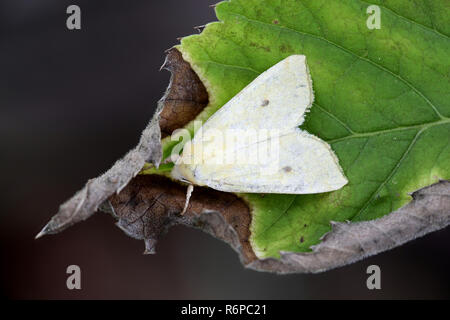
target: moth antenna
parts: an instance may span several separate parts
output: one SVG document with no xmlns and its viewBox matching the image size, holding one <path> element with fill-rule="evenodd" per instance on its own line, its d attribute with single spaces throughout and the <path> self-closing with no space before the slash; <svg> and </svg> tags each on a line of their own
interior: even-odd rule
<svg viewBox="0 0 450 320">
<path fill-rule="evenodd" d="M 184 214 L 187 210 L 192 193 L 194 189 L 194 186 L 191 184 L 190 183 L 187 189 L 186 198 L 186 199 L 184 207 L 181 213 L 181 215 L 185 215 Z"/>
</svg>

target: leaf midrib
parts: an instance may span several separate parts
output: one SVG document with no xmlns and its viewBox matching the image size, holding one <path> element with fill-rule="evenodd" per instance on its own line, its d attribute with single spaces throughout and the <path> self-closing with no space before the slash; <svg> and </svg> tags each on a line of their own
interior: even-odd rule
<svg viewBox="0 0 450 320">
<path fill-rule="evenodd" d="M 350 139 L 364 137 L 368 137 L 388 133 L 401 131 L 413 129 L 427 129 L 434 126 L 446 124 L 450 123 L 450 118 L 445 118 L 445 119 L 432 122 L 429 122 L 422 124 L 417 125 L 405 126 L 389 129 L 374 131 L 369 132 L 365 133 L 354 133 L 344 137 L 329 140 L 323 139 L 324 140 L 331 144 L 334 143 Z"/>
</svg>

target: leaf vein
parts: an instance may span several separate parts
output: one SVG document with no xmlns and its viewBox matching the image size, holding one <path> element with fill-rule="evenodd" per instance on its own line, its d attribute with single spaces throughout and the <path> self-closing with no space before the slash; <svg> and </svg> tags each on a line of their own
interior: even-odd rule
<svg viewBox="0 0 450 320">
<path fill-rule="evenodd" d="M 230 14 L 239 17 L 251 23 L 261 24 L 266 26 L 270 28 L 277 28 L 285 30 L 302 35 L 326 42 L 331 45 L 343 51 L 371 64 L 398 79 L 413 90 L 415 92 L 428 104 L 440 119 L 446 119 L 426 96 L 408 81 L 398 74 L 397 74 L 376 62 L 370 59 L 365 58 L 359 55 L 353 51 L 327 39 L 320 36 L 290 28 L 285 26 L 273 25 L 263 21 L 253 19 L 243 15 L 233 12 L 228 13 Z"/>
<path fill-rule="evenodd" d="M 326 114 L 335 120 L 339 123 L 351 134 L 355 134 L 355 133 L 346 123 L 341 120 L 336 116 L 321 106 L 316 102 L 313 104 Z"/>
<path fill-rule="evenodd" d="M 372 194 L 369 198 L 367 202 L 364 204 L 360 210 L 352 219 L 353 220 L 359 217 L 362 213 L 362 212 L 366 210 L 376 196 L 386 184 L 395 174 L 404 160 L 405 160 L 407 156 L 417 141 L 419 137 L 426 129 L 427 128 L 421 128 L 423 129 L 419 130 L 412 140 L 410 144 L 403 154 L 402 156 L 398 162 L 391 171 L 389 175 Z"/>
</svg>

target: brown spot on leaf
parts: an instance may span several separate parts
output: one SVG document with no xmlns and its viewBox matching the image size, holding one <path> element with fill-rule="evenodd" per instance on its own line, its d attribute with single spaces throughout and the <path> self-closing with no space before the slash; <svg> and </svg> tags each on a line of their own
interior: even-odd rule
<svg viewBox="0 0 450 320">
<path fill-rule="evenodd" d="M 187 62 L 183 60 L 181 53 L 176 49 L 169 49 L 163 68 L 169 70 L 172 74 L 171 82 L 164 98 L 164 107 L 160 115 L 160 125 L 162 138 L 171 134 L 174 130 L 183 127 L 197 116 L 204 108 L 208 103 L 208 95 L 206 89 L 203 84 Z"/>
<path fill-rule="evenodd" d="M 279 24 L 279 21 L 276 19 L 272 21 L 274 25 L 275 24 Z"/>
<path fill-rule="evenodd" d="M 302 235 L 300 238 L 300 243 L 303 243 L 304 242 L 304 238 Z"/>
<path fill-rule="evenodd" d="M 173 225 L 182 224 L 200 228 L 229 243 L 241 254 L 242 259 L 245 264 L 257 259 L 249 243 L 251 216 L 249 209 L 245 202 L 233 194 L 216 191 L 209 188 L 195 187 L 186 213 L 181 217 L 180 213 L 183 208 L 186 196 L 186 186 L 181 185 L 165 177 L 154 175 L 140 175 L 133 179 L 118 195 L 114 195 L 109 199 L 118 222 L 118 226 L 133 238 L 148 240 L 153 244 Z"/>
<path fill-rule="evenodd" d="M 279 47 L 281 52 L 286 53 L 292 53 L 294 51 L 292 47 L 291 46 L 286 44 L 283 44 Z"/>
<path fill-rule="evenodd" d="M 267 46 L 265 46 L 259 43 L 255 42 L 251 42 L 250 41 L 249 46 L 259 49 L 261 49 L 267 52 L 271 52 L 271 48 Z"/>
</svg>

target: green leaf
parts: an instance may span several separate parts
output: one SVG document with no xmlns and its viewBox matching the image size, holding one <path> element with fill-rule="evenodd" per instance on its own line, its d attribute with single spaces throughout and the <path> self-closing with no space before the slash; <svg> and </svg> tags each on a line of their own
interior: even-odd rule
<svg viewBox="0 0 450 320">
<path fill-rule="evenodd" d="M 331 230 L 330 221 L 363 221 L 381 217 L 407 204 L 411 199 L 409 193 L 443 179 L 450 179 L 450 40 L 450 2 L 446 0 L 425 1 L 296 0 L 233 0 L 216 5 L 216 14 L 221 21 L 208 24 L 201 34 L 183 38 L 179 49 L 207 88 L 210 103 L 196 119 L 205 120 L 261 73 L 279 61 L 292 54 L 306 54 L 313 81 L 316 100 L 302 128 L 328 142 L 336 153 L 349 181 L 348 185 L 338 191 L 312 195 L 266 195 L 252 194 L 242 195 L 248 202 L 253 213 L 251 244 L 258 257 L 279 257 L 279 251 L 302 252 L 309 251 L 311 245 L 319 243 L 322 236 Z M 367 26 L 367 7 L 372 4 L 379 5 L 381 12 L 381 28 L 370 30 Z M 163 143 L 164 155 L 168 155 L 174 143 L 166 139 Z"/>
</svg>

